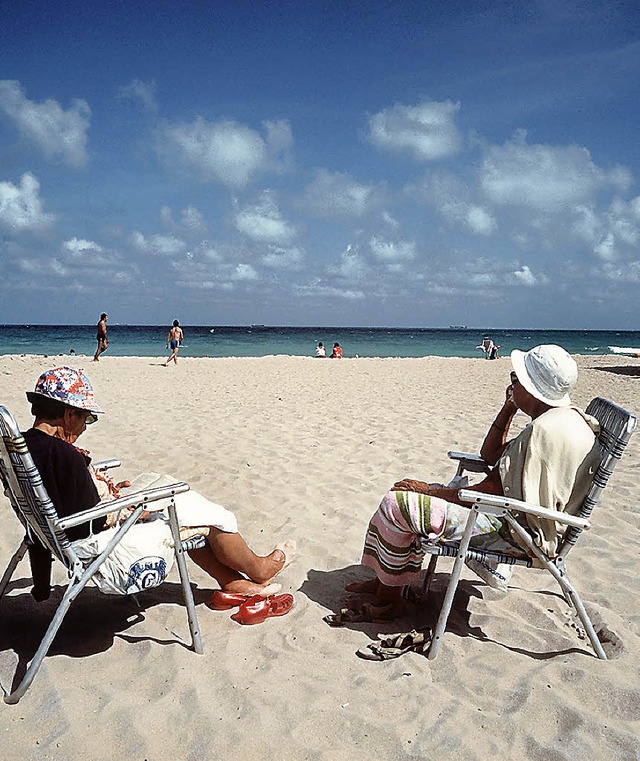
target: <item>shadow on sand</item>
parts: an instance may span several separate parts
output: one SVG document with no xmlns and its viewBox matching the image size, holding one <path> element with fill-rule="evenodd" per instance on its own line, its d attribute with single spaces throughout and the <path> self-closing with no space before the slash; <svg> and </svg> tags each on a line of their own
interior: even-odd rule
<svg viewBox="0 0 640 761">
<path fill-rule="evenodd" d="M 63 655 L 79 658 L 104 652 L 111 648 L 116 637 L 132 642 L 147 641 L 163 645 L 181 645 L 188 649 L 192 647 L 181 587 L 179 583 L 165 582 L 160 586 L 135 596 L 106 595 L 92 587 L 85 588 L 71 606 L 46 656 Z M 36 602 L 28 590 L 16 595 L 15 590 L 32 588 L 30 579 L 21 579 L 11 583 L 7 592 L 0 602 L 2 625 L 0 629 L 0 652 L 14 651 L 18 659 L 10 692 L 19 684 L 53 617 L 64 592 L 64 587 L 55 586 L 49 599 L 43 602 Z M 133 635 L 123 634 L 127 629 L 145 620 L 145 613 L 157 605 L 179 605 L 184 611 L 184 625 L 178 633 L 168 630 L 166 639 L 141 634 Z M 195 588 L 192 583 L 195 605 L 203 604 L 210 597 L 211 591 Z"/>
<path fill-rule="evenodd" d="M 490 638 L 484 632 L 481 627 L 472 625 L 470 619 L 469 603 L 472 598 L 483 598 L 488 587 L 481 581 L 461 579 L 456 594 L 447 625 L 445 642 L 452 637 L 470 637 L 483 642 L 491 642 L 507 650 L 525 655 L 535 660 L 546 660 L 573 652 L 594 656 L 590 650 L 576 647 L 544 652 L 538 652 L 508 645 Z M 428 597 L 407 604 L 406 616 L 391 621 L 346 623 L 343 627 L 362 632 L 371 639 L 377 639 L 377 635 L 404 631 L 434 629 L 443 602 L 450 575 L 446 572 L 435 574 Z M 351 582 L 364 580 L 362 566 L 353 565 L 331 571 L 309 570 L 307 579 L 299 590 L 313 601 L 335 613 L 339 612 L 349 594 L 345 592 L 345 586 Z M 561 599 L 559 594 L 541 591 L 542 594 L 552 594 Z M 487 607 L 491 605 L 491 600 L 486 600 Z"/>
<path fill-rule="evenodd" d="M 595 370 L 630 377 L 640 377 L 640 365 L 638 366 L 610 366 L 594 367 L 588 368 Z"/>
</svg>

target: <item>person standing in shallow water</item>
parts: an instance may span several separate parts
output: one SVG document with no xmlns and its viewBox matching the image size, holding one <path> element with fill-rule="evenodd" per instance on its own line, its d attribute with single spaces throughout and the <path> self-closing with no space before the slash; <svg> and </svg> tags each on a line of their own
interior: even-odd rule
<svg viewBox="0 0 640 761">
<path fill-rule="evenodd" d="M 99 356 L 108 348 L 107 327 L 108 314 L 102 313 L 99 321 L 97 325 L 97 333 L 96 337 L 97 341 L 97 349 L 93 361 L 99 361 Z"/>
<path fill-rule="evenodd" d="M 172 359 L 177 366 L 177 356 L 179 348 L 183 340 L 183 332 L 179 325 L 179 321 L 174 319 L 172 327 L 169 331 L 166 342 L 166 348 L 171 348 L 172 354 L 164 364 L 166 368 Z"/>
</svg>

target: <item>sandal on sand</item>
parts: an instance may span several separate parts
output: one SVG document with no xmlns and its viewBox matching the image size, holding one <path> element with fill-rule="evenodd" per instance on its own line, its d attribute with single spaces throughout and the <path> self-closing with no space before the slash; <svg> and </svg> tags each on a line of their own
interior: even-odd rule
<svg viewBox="0 0 640 761">
<path fill-rule="evenodd" d="M 206 606 L 217 611 L 224 611 L 239 607 L 251 597 L 258 596 L 262 598 L 266 598 L 279 592 L 281 588 L 281 584 L 270 584 L 265 587 L 258 593 L 248 594 L 228 592 L 221 590 L 215 590 Z"/>
<path fill-rule="evenodd" d="M 342 608 L 338 614 L 329 614 L 323 617 L 323 620 L 332 627 L 337 627 L 342 626 L 348 623 L 373 622 L 386 621 L 392 620 L 398 616 L 394 612 L 394 607 L 392 603 L 380 606 L 369 603 L 363 603 L 359 610 L 348 608 Z"/>
<path fill-rule="evenodd" d="M 357 650 L 356 654 L 363 659 L 379 661 L 394 659 L 408 652 L 414 652 L 427 655 L 431 642 L 431 630 L 418 631 L 414 629 L 409 632 L 404 632 L 386 635 L 378 634 L 378 640 L 370 643 L 367 647 Z"/>
<path fill-rule="evenodd" d="M 268 618 L 282 616 L 290 612 L 293 607 L 294 601 L 293 595 L 289 594 L 281 594 L 266 598 L 259 595 L 252 596 L 241 605 L 237 613 L 230 617 L 235 621 L 244 625 L 250 625 L 262 623 Z"/>
</svg>

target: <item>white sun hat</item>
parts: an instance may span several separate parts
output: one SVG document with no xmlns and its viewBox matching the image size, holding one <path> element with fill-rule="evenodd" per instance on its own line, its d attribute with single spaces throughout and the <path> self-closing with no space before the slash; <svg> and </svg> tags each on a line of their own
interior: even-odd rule
<svg viewBox="0 0 640 761">
<path fill-rule="evenodd" d="M 512 365 L 520 383 L 527 391 L 537 399 L 553 407 L 569 406 L 571 402 L 569 395 L 576 383 L 578 374 L 576 363 L 566 350 L 557 345 L 539 345 L 526 352 L 514 349 L 511 353 Z"/>
</svg>

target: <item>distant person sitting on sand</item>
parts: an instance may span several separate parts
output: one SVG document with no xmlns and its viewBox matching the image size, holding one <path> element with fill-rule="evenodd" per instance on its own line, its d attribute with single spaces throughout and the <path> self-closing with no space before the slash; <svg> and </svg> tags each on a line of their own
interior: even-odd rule
<svg viewBox="0 0 640 761">
<path fill-rule="evenodd" d="M 108 348 L 107 325 L 108 316 L 106 313 L 102 313 L 99 321 L 97 325 L 97 349 L 93 361 L 99 361 L 99 356 Z"/>
<path fill-rule="evenodd" d="M 334 343 L 332 354 L 331 353 L 330 358 L 342 358 L 342 348 L 341 348 L 339 343 L 335 342 L 337 343 Z"/>
<path fill-rule="evenodd" d="M 37 381 L 34 392 L 27 393 L 35 419 L 32 427 L 24 435 L 29 450 L 60 518 L 87 510 L 101 502 L 117 498 L 121 490 L 132 485 L 128 480 L 115 483 L 92 468 L 89 453 L 75 446 L 78 438 L 103 410 L 96 403 L 92 387 L 87 377 L 79 370 L 66 367 L 59 367 L 43 373 Z M 291 561 L 295 553 L 295 542 L 291 541 L 279 545 L 266 556 L 255 555 L 238 532 L 237 521 L 233 513 L 193 491 L 174 496 L 180 527 L 200 527 L 196 533 L 207 534 L 205 547 L 188 552 L 193 561 L 218 582 L 222 590 L 214 593 L 213 604 L 229 609 L 238 606 L 252 595 L 266 596 L 278 591 L 279 587 L 271 582 Z M 115 525 L 110 530 L 108 518 L 99 518 L 92 522 L 94 536 L 90 537 L 88 523 L 66 530 L 71 541 L 86 539 L 105 545 L 117 529 L 119 516 L 112 513 Z M 36 544 L 31 560 L 38 567 L 48 569 L 48 575 L 40 573 L 32 594 L 37 599 L 47 599 L 50 593 L 50 553 L 41 545 Z M 110 555 L 105 561 L 105 576 L 109 571 Z M 127 544 L 130 531 L 122 541 L 120 546 Z M 149 524 L 150 532 L 155 535 L 153 525 L 157 520 Z M 161 511 L 160 520 L 168 520 Z M 75 544 L 76 552 L 82 545 Z"/>
<path fill-rule="evenodd" d="M 484 336 L 481 344 L 474 348 L 480 349 L 484 352 L 485 358 L 490 359 L 490 353 L 494 345 L 492 339 L 488 336 Z"/>
<path fill-rule="evenodd" d="M 315 352 L 315 356 L 318 358 L 326 358 L 326 350 L 322 342 L 319 342 L 316 348 Z"/>
<path fill-rule="evenodd" d="M 171 355 L 164 364 L 166 368 L 172 359 L 177 366 L 177 356 L 180 345 L 181 346 L 183 339 L 183 332 L 179 325 L 179 320 L 174 320 L 171 328 L 167 336 L 165 349 L 171 347 L 172 353 Z"/>
<path fill-rule="evenodd" d="M 577 364 L 564 349 L 555 345 L 540 345 L 527 352 L 515 350 L 511 353 L 513 370 L 502 406 L 487 433 L 480 452 L 484 460 L 495 466 L 484 480 L 469 488 L 484 493 L 502 495 L 573 514 L 586 495 L 600 456 L 598 441 L 599 423 L 571 403 L 569 395 L 577 380 Z M 371 520 L 366 534 L 361 562 L 375 573 L 374 579 L 347 585 L 347 591 L 368 595 L 362 600 L 355 598 L 345 612 L 327 618 L 329 623 L 337 624 L 348 621 L 392 619 L 403 613 L 403 588 L 417 581 L 425 553 L 421 546 L 424 539 L 433 542 L 461 541 L 470 507 L 460 502 L 458 489 L 405 478 L 395 484 L 385 496 Z M 526 547 L 517 545 L 518 538 L 501 519 L 490 514 L 479 514 L 470 545 L 508 555 L 522 554 Z M 563 530 L 555 521 L 526 515 L 526 526 L 534 542 L 552 558 L 556 553 Z M 490 585 L 505 590 L 513 568 L 485 559 L 480 563 L 468 559 L 467 565 Z M 510 426 L 519 409 L 532 420 L 516 438 L 507 439 Z"/>
</svg>

